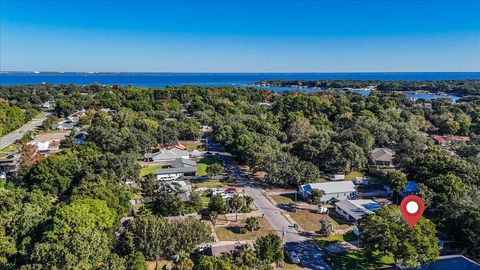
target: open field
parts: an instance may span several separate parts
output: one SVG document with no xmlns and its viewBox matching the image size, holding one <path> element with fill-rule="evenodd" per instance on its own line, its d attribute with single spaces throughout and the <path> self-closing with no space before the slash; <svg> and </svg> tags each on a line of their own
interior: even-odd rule
<svg viewBox="0 0 480 270">
<path fill-rule="evenodd" d="M 350 180 L 352 180 L 356 177 L 362 177 L 363 175 L 363 173 L 357 171 L 353 171 L 351 172 L 345 176 L 346 180 L 352 181 Z"/>
<path fill-rule="evenodd" d="M 258 218 L 260 225 L 260 229 L 252 232 L 248 231 L 247 233 L 243 234 L 238 231 L 245 226 L 245 219 L 240 220 L 240 218 L 238 222 L 233 222 L 229 225 L 225 227 L 215 227 L 215 231 L 219 240 L 222 241 L 233 241 L 250 240 L 254 240 L 261 236 L 263 236 L 267 234 L 273 230 L 267 220 L 263 218 Z"/>
</svg>

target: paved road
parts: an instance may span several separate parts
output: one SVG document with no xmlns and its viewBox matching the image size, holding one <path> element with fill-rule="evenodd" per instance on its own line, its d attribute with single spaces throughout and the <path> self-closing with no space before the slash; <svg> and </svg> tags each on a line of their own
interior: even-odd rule
<svg viewBox="0 0 480 270">
<path fill-rule="evenodd" d="M 1 137 L 0 138 L 0 149 L 1 149 L 9 145 L 22 138 L 22 137 L 26 132 L 31 131 L 35 129 L 41 125 L 46 118 L 45 114 L 44 117 L 30 121 L 21 127 L 14 131 Z"/>
<path fill-rule="evenodd" d="M 229 153 L 224 153 L 220 145 L 212 140 L 208 140 L 208 150 L 214 153 L 218 153 L 220 158 L 224 162 L 227 173 L 234 176 L 244 186 L 245 194 L 252 197 L 256 206 L 263 214 L 274 230 L 282 236 L 287 249 L 296 251 L 302 263 L 302 266 L 309 269 L 320 270 L 331 270 L 331 269 L 322 258 L 324 252 L 320 250 L 305 237 L 299 234 L 295 229 L 291 228 L 292 224 L 282 215 L 282 210 L 273 205 L 262 193 L 258 184 L 251 180 L 249 176 L 244 173 Z"/>
</svg>

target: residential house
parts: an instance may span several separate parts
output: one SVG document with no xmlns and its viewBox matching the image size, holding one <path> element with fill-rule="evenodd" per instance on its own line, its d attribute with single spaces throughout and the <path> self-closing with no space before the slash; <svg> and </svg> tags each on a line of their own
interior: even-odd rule
<svg viewBox="0 0 480 270">
<path fill-rule="evenodd" d="M 404 190 L 403 190 L 399 193 L 400 197 L 405 197 L 405 196 L 417 194 L 418 190 L 417 183 L 416 181 L 408 181 Z M 387 192 L 388 197 L 389 196 L 393 196 L 393 191 L 388 186 L 384 186 L 384 188 Z"/>
<path fill-rule="evenodd" d="M 433 134 L 435 135 L 431 135 L 431 137 L 437 144 L 446 147 L 444 146 L 448 146 L 454 143 L 467 142 L 471 141 L 470 137 L 466 136 L 445 135 L 437 135 Z"/>
<path fill-rule="evenodd" d="M 208 245 L 203 248 L 203 254 L 207 256 L 220 256 L 233 252 L 237 250 L 247 244 L 244 242 L 224 241 L 220 242 L 213 243 Z"/>
<path fill-rule="evenodd" d="M 42 109 L 48 111 L 52 110 L 54 109 L 56 105 L 55 101 L 47 101 L 45 102 L 41 105 L 41 107 Z"/>
<path fill-rule="evenodd" d="M 17 172 L 20 166 L 20 154 L 17 152 L 13 153 L 11 153 L 5 158 L 0 160 L 0 173 L 4 174 L 6 176 L 5 177 L 9 175 L 16 175 Z"/>
<path fill-rule="evenodd" d="M 371 155 L 371 159 L 373 163 L 377 166 L 382 166 L 393 167 L 393 161 L 395 153 L 395 151 L 389 148 L 376 148 L 372 151 Z"/>
<path fill-rule="evenodd" d="M 198 169 L 198 167 L 195 161 L 187 159 L 177 159 L 172 161 L 169 168 L 163 168 L 156 171 L 157 180 L 167 183 L 174 183 L 178 184 L 183 192 L 181 195 L 181 200 L 185 201 L 189 200 L 192 189 L 188 183 L 184 181 L 186 176 L 195 176 Z"/>
<path fill-rule="evenodd" d="M 145 158 L 149 161 L 160 163 L 168 163 L 174 160 L 179 159 L 189 159 L 190 156 L 188 151 L 178 149 L 174 149 L 168 150 L 164 149 L 159 151 L 155 153 L 149 153 L 145 154 Z"/>
<path fill-rule="evenodd" d="M 60 141 L 64 139 L 65 137 L 69 135 L 69 132 L 63 132 L 61 133 L 50 133 L 36 136 L 29 144 L 34 146 L 40 154 L 45 154 L 53 152 L 59 151 L 60 147 Z"/>
<path fill-rule="evenodd" d="M 451 269 L 458 270 L 480 270 L 480 264 L 472 260 L 461 255 L 450 255 L 448 256 L 441 256 L 434 261 L 430 263 L 424 264 L 418 267 L 407 267 L 397 264 L 395 269 L 402 270 L 453 270 Z"/>
<path fill-rule="evenodd" d="M 347 220 L 352 221 L 356 221 L 366 214 L 371 214 L 375 211 L 381 208 L 381 204 L 369 199 L 360 199 L 352 200 L 346 199 L 335 203 L 335 210 L 338 214 L 342 216 Z"/>
<path fill-rule="evenodd" d="M 339 201 L 346 199 L 354 198 L 356 195 L 356 190 L 354 185 L 352 181 L 340 181 L 336 182 L 313 183 L 302 185 L 299 187 L 298 191 L 301 197 L 305 200 L 309 200 L 310 192 L 315 189 L 319 190 L 323 190 L 326 194 L 322 197 L 322 201 L 326 202 L 334 200 Z"/>
<path fill-rule="evenodd" d="M 185 176 L 195 176 L 196 172 L 198 171 L 198 167 L 195 161 L 181 158 L 171 161 L 169 168 L 162 168 L 157 170 L 155 174 L 157 175 L 157 180 L 166 181 L 176 181 L 178 180 L 183 181 Z"/>
<path fill-rule="evenodd" d="M 202 152 L 198 151 L 200 150 L 195 149 L 191 152 L 190 153 L 190 157 L 193 158 L 201 158 L 202 156 Z"/>
<path fill-rule="evenodd" d="M 70 120 L 72 121 L 76 121 L 78 122 L 81 117 L 85 116 L 86 112 L 86 111 L 87 110 L 83 109 L 79 111 L 74 113 L 67 117 L 69 121 Z"/>
<path fill-rule="evenodd" d="M 51 129 L 54 130 L 69 130 L 74 129 L 78 122 L 70 120 L 64 120 L 66 121 L 62 121 L 54 125 L 52 125 Z"/>
</svg>

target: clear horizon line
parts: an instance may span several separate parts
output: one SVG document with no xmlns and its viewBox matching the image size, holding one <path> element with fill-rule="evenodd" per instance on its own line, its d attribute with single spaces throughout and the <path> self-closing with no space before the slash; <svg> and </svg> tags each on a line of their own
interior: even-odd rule
<svg viewBox="0 0 480 270">
<path fill-rule="evenodd" d="M 275 71 L 269 72 L 241 71 L 237 72 L 227 71 L 221 71 L 217 72 L 213 71 L 152 71 L 57 71 L 25 70 L 0 70 L 0 73 L 37 73 L 35 72 L 44 73 L 107 73 L 148 73 L 155 74 L 153 73 L 176 74 L 322 74 L 355 73 L 480 73 L 480 69 L 479 71 L 330 71 L 326 72 L 318 71 L 307 71 L 283 72 Z"/>
</svg>

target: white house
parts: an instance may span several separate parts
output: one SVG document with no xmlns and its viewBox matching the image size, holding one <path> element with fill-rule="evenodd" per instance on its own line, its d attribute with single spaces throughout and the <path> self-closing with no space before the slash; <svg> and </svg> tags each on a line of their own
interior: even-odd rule
<svg viewBox="0 0 480 270">
<path fill-rule="evenodd" d="M 350 220 L 355 221 L 359 219 L 366 214 L 371 214 L 375 211 L 381 208 L 380 204 L 372 200 L 366 199 L 361 199 L 353 200 L 345 199 L 347 200 L 342 200 L 336 203 L 335 204 L 335 210 L 339 215 L 343 216 L 346 220 Z"/>
<path fill-rule="evenodd" d="M 298 192 L 305 200 L 309 200 L 309 195 L 313 189 L 322 190 L 326 193 L 322 198 L 322 201 L 338 200 L 338 201 L 350 198 L 354 198 L 356 195 L 356 190 L 354 185 L 352 181 L 340 181 L 336 182 L 312 183 L 300 186 Z"/>
</svg>

